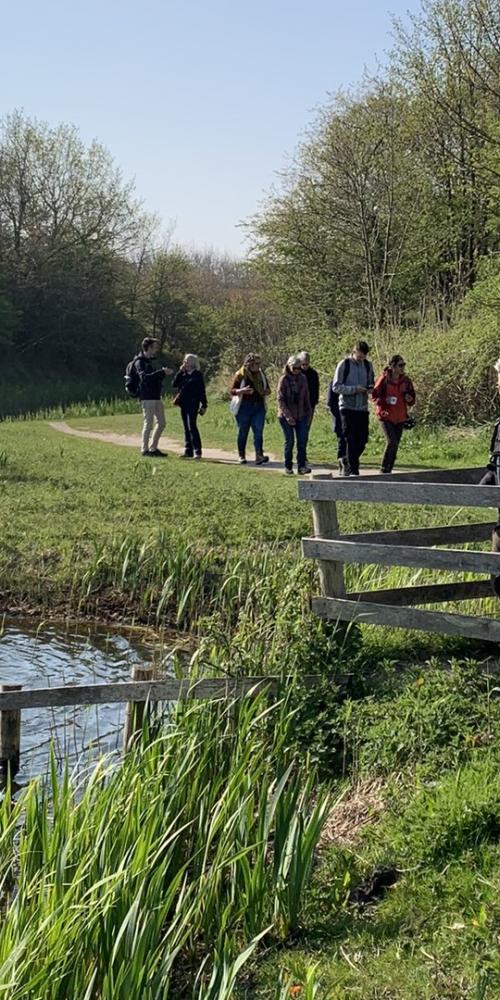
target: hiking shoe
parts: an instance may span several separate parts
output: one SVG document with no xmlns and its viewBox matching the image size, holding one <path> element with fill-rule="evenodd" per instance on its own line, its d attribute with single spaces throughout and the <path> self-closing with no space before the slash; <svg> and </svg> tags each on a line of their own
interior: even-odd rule
<svg viewBox="0 0 500 1000">
<path fill-rule="evenodd" d="M 285 475 L 289 476 L 293 476 L 294 474 L 293 469 L 289 468 L 285 468 L 284 473 Z"/>
<path fill-rule="evenodd" d="M 200 453 L 195 453 L 194 458 L 196 460 L 201 460 L 202 458 L 202 454 Z"/>
<path fill-rule="evenodd" d="M 179 455 L 179 458 L 184 459 L 192 459 L 193 457 L 193 455 L 188 453 L 181 453 L 183 454 Z"/>
<path fill-rule="evenodd" d="M 149 452 L 149 455 L 153 457 L 167 457 L 166 453 L 157 448 Z"/>
<path fill-rule="evenodd" d="M 247 464 L 247 461 L 245 457 L 244 456 L 240 456 L 239 459 L 239 464 L 242 465 Z"/>
<path fill-rule="evenodd" d="M 257 455 L 255 460 L 255 464 L 258 465 L 264 464 L 269 462 L 269 456 L 262 454 L 258 454 L 260 455 Z"/>
<path fill-rule="evenodd" d="M 312 469 L 307 466 L 303 466 L 305 467 L 301 467 L 297 470 L 299 475 L 303 475 L 311 473 Z"/>
<path fill-rule="evenodd" d="M 151 457 L 151 455 L 152 453 L 148 450 L 144 451 L 142 451 L 141 454 L 142 457 Z"/>
</svg>

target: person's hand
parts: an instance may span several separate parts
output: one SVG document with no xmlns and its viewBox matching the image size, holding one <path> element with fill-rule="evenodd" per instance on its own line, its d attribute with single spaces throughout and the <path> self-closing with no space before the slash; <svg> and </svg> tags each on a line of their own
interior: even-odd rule
<svg viewBox="0 0 500 1000">
<path fill-rule="evenodd" d="M 366 395 L 368 394 L 368 390 L 365 386 L 359 385 L 357 386 L 356 387 L 356 392 Z"/>
<path fill-rule="evenodd" d="M 407 403 L 411 405 L 413 405 L 414 401 L 413 397 L 408 393 L 405 393 L 404 398 Z"/>
<path fill-rule="evenodd" d="M 287 422 L 290 426 L 294 426 L 296 425 L 296 421 L 295 419 L 291 417 L 287 417 Z"/>
<path fill-rule="evenodd" d="M 171 369 L 167 367 L 163 367 L 163 369 L 162 369 L 165 375 L 169 375 L 173 374 L 173 369 Z"/>
<path fill-rule="evenodd" d="M 201 416 L 205 414 L 207 407 L 205 406 L 200 406 L 199 413 Z"/>
<path fill-rule="evenodd" d="M 251 386 L 247 386 L 242 388 L 241 387 L 238 391 L 239 395 L 244 395 L 246 396 L 254 394 L 254 390 Z"/>
</svg>

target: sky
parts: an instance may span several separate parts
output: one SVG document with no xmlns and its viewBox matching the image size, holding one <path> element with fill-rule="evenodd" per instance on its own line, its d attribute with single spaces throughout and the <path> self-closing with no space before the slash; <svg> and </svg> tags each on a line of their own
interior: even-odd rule
<svg viewBox="0 0 500 1000">
<path fill-rule="evenodd" d="M 241 224 L 257 211 L 319 108 L 336 89 L 356 87 L 366 70 L 374 72 L 385 61 L 392 44 L 392 14 L 405 19 L 407 12 L 419 10 L 419 0 L 189 0 L 25 0 L 21 6 L 3 1 L 0 71 L 0 118 L 16 109 L 54 126 L 61 122 L 75 124 L 85 144 L 96 139 L 108 148 L 126 180 L 133 180 L 146 209 L 160 215 L 164 232 L 187 249 L 214 249 L 217 253 L 244 256 L 246 244 Z"/>
</svg>

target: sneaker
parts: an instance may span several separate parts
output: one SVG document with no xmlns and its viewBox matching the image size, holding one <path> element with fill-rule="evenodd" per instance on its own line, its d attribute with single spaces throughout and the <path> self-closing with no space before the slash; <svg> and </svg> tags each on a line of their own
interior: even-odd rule
<svg viewBox="0 0 500 1000">
<path fill-rule="evenodd" d="M 188 453 L 184 453 L 179 456 L 182 459 L 190 459 L 194 456 Z"/>
<path fill-rule="evenodd" d="M 141 456 L 144 457 L 151 457 L 151 455 L 152 453 L 148 450 L 141 452 Z"/>
<path fill-rule="evenodd" d="M 269 456 L 263 454 L 259 454 L 256 458 L 255 460 L 255 464 L 258 465 L 264 464 L 269 462 Z"/>
<path fill-rule="evenodd" d="M 294 474 L 293 469 L 289 468 L 285 468 L 284 473 L 285 475 L 289 476 L 293 476 Z"/>
<path fill-rule="evenodd" d="M 303 475 L 307 474 L 311 472 L 311 469 L 308 467 L 301 467 L 299 468 L 298 469 L 298 473 L 299 475 Z"/>
<path fill-rule="evenodd" d="M 197 453 L 194 455 L 194 459 L 196 460 L 200 460 L 202 459 L 202 455 L 201 453 Z"/>
<path fill-rule="evenodd" d="M 244 465 L 247 464 L 247 461 L 245 457 L 244 456 L 240 456 L 239 459 L 239 463 L 240 465 Z"/>
<path fill-rule="evenodd" d="M 156 449 L 149 452 L 149 455 L 153 457 L 167 457 L 166 453 L 157 448 Z"/>
</svg>

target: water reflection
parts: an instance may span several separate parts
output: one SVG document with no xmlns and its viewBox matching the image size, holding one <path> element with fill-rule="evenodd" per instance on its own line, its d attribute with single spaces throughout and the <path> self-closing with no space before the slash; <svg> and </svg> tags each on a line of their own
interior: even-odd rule
<svg viewBox="0 0 500 1000">
<path fill-rule="evenodd" d="M 152 644 L 143 639 L 131 639 L 130 635 L 90 628 L 72 623 L 62 628 L 49 625 L 37 628 L 16 624 L 5 623 L 0 639 L 0 683 L 15 683 L 27 688 L 99 683 L 129 678 L 134 664 L 156 665 L 160 676 L 168 672 L 168 651 L 165 645 Z M 58 759 L 68 756 L 73 763 L 90 753 L 109 752 L 120 749 L 125 705 L 101 705 L 50 709 L 23 710 L 22 717 L 20 770 L 16 780 L 21 783 L 46 769 L 50 742 L 53 741 Z"/>
</svg>

